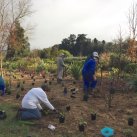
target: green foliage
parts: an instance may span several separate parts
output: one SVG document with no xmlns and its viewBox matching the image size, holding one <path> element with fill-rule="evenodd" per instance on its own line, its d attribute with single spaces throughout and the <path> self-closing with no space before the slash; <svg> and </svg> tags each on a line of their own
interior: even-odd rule
<svg viewBox="0 0 137 137">
<path fill-rule="evenodd" d="M 124 70 L 125 70 L 125 72 L 134 74 L 137 73 L 137 63 L 131 63 L 127 64 Z"/>
<path fill-rule="evenodd" d="M 86 126 L 87 124 L 87 123 L 82 117 L 79 122 L 79 125 L 83 125 Z"/>
<path fill-rule="evenodd" d="M 69 51 L 65 50 L 59 50 L 57 54 L 60 55 L 62 52 L 65 56 L 66 57 L 72 57 L 72 55 Z"/>
<path fill-rule="evenodd" d="M 42 71 L 43 70 L 45 70 L 45 65 L 43 61 L 40 62 L 42 63 L 38 63 L 36 68 L 36 72 L 38 72 L 38 73 Z"/>
<path fill-rule="evenodd" d="M 129 62 L 128 58 L 125 56 L 123 55 L 122 54 L 120 58 L 119 55 L 120 54 L 112 53 L 110 56 L 110 63 L 109 61 L 110 67 L 114 67 L 118 68 L 122 70 L 124 70 L 125 66 L 126 67 Z"/>
<path fill-rule="evenodd" d="M 131 129 L 124 129 L 123 131 L 123 135 L 126 137 L 133 137 L 133 130 Z"/>
<path fill-rule="evenodd" d="M 86 57 L 68 57 L 64 59 L 65 64 L 70 64 L 74 62 L 79 62 L 84 63 L 86 59 Z"/>
<path fill-rule="evenodd" d="M 70 66 L 70 71 L 73 77 L 77 80 L 79 80 L 81 75 L 82 66 L 81 62 L 73 62 Z"/>
<path fill-rule="evenodd" d="M 137 74 L 134 76 L 133 76 L 131 81 L 130 82 L 131 85 L 136 92 L 137 92 Z"/>
</svg>

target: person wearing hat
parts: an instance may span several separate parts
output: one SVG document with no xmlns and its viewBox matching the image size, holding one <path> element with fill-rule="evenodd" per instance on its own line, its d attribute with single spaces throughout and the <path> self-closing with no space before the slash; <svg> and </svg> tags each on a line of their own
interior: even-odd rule
<svg viewBox="0 0 137 137">
<path fill-rule="evenodd" d="M 90 58 L 86 60 L 82 69 L 82 74 L 84 86 L 84 97 L 88 98 L 89 90 L 91 87 L 91 90 L 95 89 L 97 82 L 96 76 L 95 74 L 96 66 L 98 62 L 99 58 L 99 56 L 97 52 L 93 52 L 92 56 L 90 56 Z"/>
<path fill-rule="evenodd" d="M 57 59 L 57 82 L 60 83 L 63 79 L 63 73 L 65 65 L 64 62 L 64 58 L 65 56 L 62 52 Z"/>
<path fill-rule="evenodd" d="M 50 109 L 54 111 L 55 113 L 56 111 L 56 110 L 51 103 L 50 103 L 46 94 L 46 91 L 50 90 L 49 89 L 47 85 L 46 84 L 42 84 L 44 85 L 41 85 L 41 87 L 33 88 L 26 93 L 22 100 L 21 107 L 22 105 L 22 108 L 18 110 L 17 114 L 17 118 L 23 120 L 35 119 L 39 119 L 43 116 L 41 114 L 43 110 L 42 106 L 40 104 L 42 103 Z"/>
</svg>

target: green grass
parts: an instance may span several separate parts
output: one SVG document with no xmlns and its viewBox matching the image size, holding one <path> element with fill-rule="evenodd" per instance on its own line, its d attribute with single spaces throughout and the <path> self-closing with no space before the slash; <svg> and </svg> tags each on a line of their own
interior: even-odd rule
<svg viewBox="0 0 137 137">
<path fill-rule="evenodd" d="M 5 110 L 7 115 L 7 118 L 4 120 L 0 120 L 0 137 L 28 137 L 26 136 L 30 135 L 30 127 L 29 125 L 34 123 L 31 122 L 19 121 L 15 119 L 16 113 L 17 111 L 15 109 L 16 106 L 11 104 L 6 104 L 2 103 L 4 104 L 0 104 L 0 110 Z M 31 136 L 34 137 L 40 137 L 36 134 L 38 133 L 31 133 Z M 33 135 L 34 134 L 36 135 Z"/>
</svg>

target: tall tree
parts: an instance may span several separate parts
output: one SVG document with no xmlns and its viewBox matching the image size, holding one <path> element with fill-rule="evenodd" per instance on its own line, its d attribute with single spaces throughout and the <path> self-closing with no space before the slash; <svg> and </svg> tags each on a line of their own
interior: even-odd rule
<svg viewBox="0 0 137 137">
<path fill-rule="evenodd" d="M 129 45 L 128 52 L 131 57 L 132 61 L 133 60 L 137 57 L 137 44 L 136 40 L 137 34 L 137 3 L 133 3 L 130 8 L 128 14 L 128 18 L 129 28 L 130 36 Z"/>
<path fill-rule="evenodd" d="M 6 59 L 9 59 L 15 56 L 23 56 L 27 54 L 30 50 L 30 45 L 28 41 L 28 37 L 25 36 L 25 30 L 21 27 L 19 22 L 17 20 L 15 23 L 15 26 L 10 33 L 8 40 L 9 41 L 8 44 Z"/>
</svg>

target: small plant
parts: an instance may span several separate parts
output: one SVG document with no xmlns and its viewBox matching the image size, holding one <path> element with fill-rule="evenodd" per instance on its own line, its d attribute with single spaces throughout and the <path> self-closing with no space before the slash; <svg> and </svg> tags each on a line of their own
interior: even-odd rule
<svg viewBox="0 0 137 137">
<path fill-rule="evenodd" d="M 67 107 L 66 105 L 66 110 L 69 111 L 70 111 L 70 105 L 68 105 Z"/>
<path fill-rule="evenodd" d="M 19 99 L 20 98 L 20 94 L 18 92 L 16 95 L 16 99 Z"/>
<path fill-rule="evenodd" d="M 128 117 L 128 124 L 129 126 L 133 126 L 134 122 L 134 120 L 132 116 Z"/>
<path fill-rule="evenodd" d="M 84 132 L 85 128 L 85 127 L 87 124 L 87 122 L 82 119 L 81 119 L 79 123 L 79 131 Z"/>
<path fill-rule="evenodd" d="M 63 93 L 65 94 L 63 95 L 67 95 L 67 91 L 68 93 L 67 88 L 68 87 L 64 87 Z"/>
<path fill-rule="evenodd" d="M 83 101 L 88 101 L 88 96 L 86 95 L 83 96 Z"/>
<path fill-rule="evenodd" d="M 49 81 L 49 85 L 52 85 L 52 83 L 53 82 Z"/>
<path fill-rule="evenodd" d="M 91 120 L 96 120 L 96 113 L 92 108 L 90 111 L 91 116 Z"/>
<path fill-rule="evenodd" d="M 20 82 L 18 82 L 16 88 L 20 88 Z"/>
<path fill-rule="evenodd" d="M 59 115 L 59 121 L 60 123 L 64 123 L 65 121 L 65 113 L 64 112 L 60 112 Z"/>
<path fill-rule="evenodd" d="M 73 63 L 72 63 L 70 67 L 70 69 L 72 76 L 76 79 L 74 80 L 79 80 L 81 75 L 82 66 L 83 65 L 78 62 L 76 63 L 77 62 Z"/>
<path fill-rule="evenodd" d="M 123 135 L 126 137 L 133 137 L 133 130 L 131 129 L 124 129 L 123 131 Z"/>
</svg>

